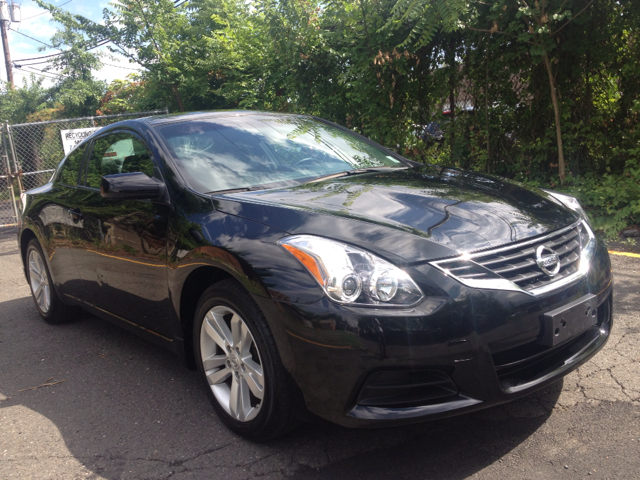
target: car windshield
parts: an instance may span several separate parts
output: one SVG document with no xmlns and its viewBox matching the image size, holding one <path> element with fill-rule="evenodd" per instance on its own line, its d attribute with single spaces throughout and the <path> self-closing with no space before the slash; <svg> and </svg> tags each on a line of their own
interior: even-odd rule
<svg viewBox="0 0 640 480">
<path fill-rule="evenodd" d="M 407 166 L 383 150 L 372 145 L 356 135 L 309 118 L 291 115 L 255 114 L 231 114 L 163 125 L 156 128 L 169 148 L 178 167 L 194 190 L 202 193 L 226 190 L 298 184 L 312 179 L 354 170 L 385 167 L 398 168 Z"/>
</svg>

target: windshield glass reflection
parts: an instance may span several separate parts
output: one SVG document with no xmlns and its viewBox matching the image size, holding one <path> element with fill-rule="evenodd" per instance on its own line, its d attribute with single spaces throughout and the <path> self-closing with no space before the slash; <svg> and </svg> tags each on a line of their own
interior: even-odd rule
<svg viewBox="0 0 640 480">
<path fill-rule="evenodd" d="M 155 127 L 164 139 L 181 171 L 194 189 L 202 193 L 224 190 L 273 186 L 292 186 L 311 179 L 358 169 L 388 167 L 405 167 L 403 163 L 355 135 L 345 131 L 305 117 L 263 114 L 219 116 Z"/>
</svg>

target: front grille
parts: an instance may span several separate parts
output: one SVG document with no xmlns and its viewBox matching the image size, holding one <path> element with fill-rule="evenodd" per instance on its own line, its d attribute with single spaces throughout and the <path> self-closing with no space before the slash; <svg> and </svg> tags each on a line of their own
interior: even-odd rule
<svg viewBox="0 0 640 480">
<path fill-rule="evenodd" d="M 477 268 L 470 268 L 468 263 L 464 265 L 454 265 L 448 269 L 451 274 L 461 279 L 484 279 L 490 272 L 514 283 L 524 290 L 532 290 L 559 280 L 578 271 L 583 239 L 589 237 L 582 223 L 572 228 L 560 230 L 557 234 L 546 235 L 538 241 L 529 241 L 517 243 L 510 246 L 478 253 L 471 256 L 472 262 L 485 268 L 485 272 Z M 542 245 L 554 249 L 560 260 L 560 271 L 552 277 L 543 272 L 536 262 L 536 251 Z"/>
</svg>

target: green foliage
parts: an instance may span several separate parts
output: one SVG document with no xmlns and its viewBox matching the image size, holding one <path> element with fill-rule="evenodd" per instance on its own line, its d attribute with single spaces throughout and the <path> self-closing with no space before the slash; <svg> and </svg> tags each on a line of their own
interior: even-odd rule
<svg viewBox="0 0 640 480">
<path fill-rule="evenodd" d="M 42 79 L 37 80 L 33 74 L 28 81 L 25 79 L 22 86 L 13 90 L 9 88 L 8 83 L 2 83 L 0 93 L 0 119 L 13 123 L 21 123 L 26 122 L 29 115 L 42 108 L 46 103 L 48 94 L 46 89 L 42 87 Z"/>
<path fill-rule="evenodd" d="M 391 10 L 391 15 L 385 24 L 384 29 L 395 29 L 402 28 L 407 24 L 411 25 L 410 32 L 402 45 L 410 45 L 414 43 L 419 46 L 425 46 L 430 43 L 437 32 L 441 30 L 448 33 L 458 30 L 464 25 L 464 19 L 469 13 L 470 2 L 463 0 L 398 0 Z"/>
<path fill-rule="evenodd" d="M 65 73 L 54 89 L 45 90 L 36 82 L 0 95 L 0 113 L 15 122 L 30 116 L 73 116 L 80 112 L 117 113 L 168 107 L 173 111 L 241 108 L 312 114 L 340 123 L 418 161 L 456 166 L 499 175 L 534 185 L 569 191 L 579 197 L 591 214 L 595 225 L 611 236 L 626 225 L 640 223 L 640 122 L 640 3 L 636 0 L 261 0 L 190 0 L 176 9 L 172 0 L 119 0 L 109 5 L 100 24 L 48 5 L 61 28 L 52 41 L 69 53 L 56 60 Z M 141 74 L 114 82 L 107 88 L 89 76 L 101 60 L 86 49 L 106 38 L 113 40 L 108 47 L 143 68 Z M 421 139 L 418 135 L 430 122 L 438 122 L 446 134 L 440 142 Z M 561 182 L 558 136 L 562 139 L 566 178 Z"/>
<path fill-rule="evenodd" d="M 64 106 L 64 114 L 68 117 L 77 117 L 94 115 L 100 99 L 104 93 L 106 86 L 105 82 L 94 79 L 91 70 L 101 68 L 100 55 L 92 52 L 91 48 L 97 45 L 84 31 L 74 18 L 65 12 L 40 0 L 36 0 L 40 6 L 49 10 L 62 27 L 54 35 L 51 39 L 51 46 L 62 51 L 61 55 L 52 58 L 44 70 L 55 71 L 58 76 L 58 80 L 48 92 L 50 104 L 54 105 L 58 104 Z"/>
<path fill-rule="evenodd" d="M 115 80 L 108 86 L 107 91 L 100 101 L 100 105 L 96 113 L 99 115 L 107 115 L 131 112 L 141 112 L 164 108 L 165 102 L 156 95 L 150 95 L 150 88 L 147 81 L 143 80 L 138 74 L 129 74 L 125 80 Z"/>
</svg>

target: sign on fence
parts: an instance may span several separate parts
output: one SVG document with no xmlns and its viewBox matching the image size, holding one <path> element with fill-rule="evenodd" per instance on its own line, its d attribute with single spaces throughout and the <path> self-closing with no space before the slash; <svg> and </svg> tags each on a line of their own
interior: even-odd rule
<svg viewBox="0 0 640 480">
<path fill-rule="evenodd" d="M 94 132 L 100 129 L 102 127 L 93 127 L 91 128 L 85 128 L 62 130 L 60 132 L 61 134 L 63 147 L 65 156 L 77 145 Z"/>
</svg>

